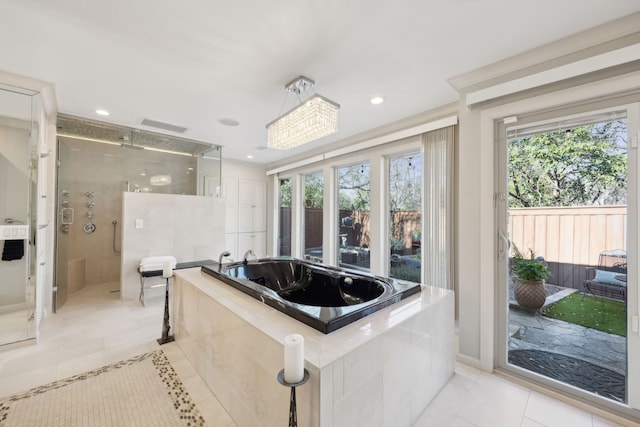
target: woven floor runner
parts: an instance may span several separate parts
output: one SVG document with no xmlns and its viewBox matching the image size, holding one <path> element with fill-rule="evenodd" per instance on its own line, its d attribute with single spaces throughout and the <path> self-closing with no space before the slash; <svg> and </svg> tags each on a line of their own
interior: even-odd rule
<svg viewBox="0 0 640 427">
<path fill-rule="evenodd" d="M 162 350 L 157 350 L 136 357 L 42 386 L 0 400 L 0 427 L 50 426 L 81 427 L 106 426 L 206 426 L 204 420 Z"/>
<path fill-rule="evenodd" d="M 560 354 L 540 350 L 528 349 L 517 349 L 508 351 L 508 361 L 512 364 L 546 376 L 619 402 L 626 402 L 626 377 L 614 371 L 583 360 Z"/>
</svg>

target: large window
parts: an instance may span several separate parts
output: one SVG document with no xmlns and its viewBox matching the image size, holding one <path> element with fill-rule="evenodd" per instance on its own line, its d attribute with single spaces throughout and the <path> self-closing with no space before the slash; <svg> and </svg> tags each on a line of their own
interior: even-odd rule
<svg viewBox="0 0 640 427">
<path fill-rule="evenodd" d="M 323 262 L 323 251 L 322 247 L 323 237 L 323 201 L 324 181 L 322 172 L 304 175 L 304 237 L 304 258 L 312 261 L 319 262 Z"/>
<path fill-rule="evenodd" d="M 455 125 L 396 140 L 392 143 L 338 155 L 330 155 L 321 162 L 297 165 L 276 181 L 276 186 L 280 185 L 280 230 L 274 230 L 274 236 L 279 232 L 280 242 L 291 241 L 291 255 L 332 265 L 365 270 L 377 275 L 418 282 L 445 288 L 452 288 L 451 262 L 453 169 Z"/>
<path fill-rule="evenodd" d="M 338 261 L 340 265 L 365 269 L 370 269 L 370 255 L 369 251 L 370 239 L 370 222 L 371 170 L 369 162 L 338 168 L 338 222 L 337 226 L 338 238 Z"/>
<path fill-rule="evenodd" d="M 388 194 L 389 214 L 389 231 L 391 255 L 389 259 L 389 276 L 414 282 L 421 282 L 422 253 L 421 249 L 422 235 L 421 225 L 422 219 L 422 177 L 423 165 L 421 152 L 397 157 L 389 158 Z"/>
<path fill-rule="evenodd" d="M 279 179 L 279 218 L 278 241 L 278 256 L 291 256 L 291 234 L 292 226 L 291 222 L 292 216 L 291 210 L 292 204 L 292 183 L 291 178 Z"/>
</svg>

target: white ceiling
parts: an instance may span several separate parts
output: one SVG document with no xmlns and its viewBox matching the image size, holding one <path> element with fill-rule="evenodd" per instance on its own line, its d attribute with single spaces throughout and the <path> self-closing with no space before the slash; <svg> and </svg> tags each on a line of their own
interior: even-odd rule
<svg viewBox="0 0 640 427">
<path fill-rule="evenodd" d="M 94 112 L 98 107 L 111 111 L 107 121 L 141 129 L 143 117 L 189 128 L 182 137 L 223 145 L 223 157 L 245 160 L 248 154 L 255 155 L 254 162 L 270 163 L 455 101 L 459 98 L 447 79 L 640 10 L 638 0 L 401 0 L 394 2 L 386 0 L 193 0 L 182 2 L 171 0 L 0 0 L 0 70 L 54 83 L 59 112 L 105 121 Z M 287 151 L 259 150 L 266 145 L 266 124 L 292 106 L 294 101 L 284 90 L 284 84 L 302 74 L 316 81 L 315 91 L 341 105 L 339 132 L 297 149 Z M 370 97 L 381 94 L 387 102 L 377 106 L 369 104 Z M 223 126 L 219 119 L 235 119 L 241 124 L 236 127 Z"/>
</svg>

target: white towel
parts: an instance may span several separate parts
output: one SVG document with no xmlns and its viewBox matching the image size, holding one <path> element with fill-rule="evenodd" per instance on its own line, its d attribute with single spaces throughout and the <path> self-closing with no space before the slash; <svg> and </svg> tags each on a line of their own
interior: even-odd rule
<svg viewBox="0 0 640 427">
<path fill-rule="evenodd" d="M 148 264 L 143 266 L 143 265 L 139 266 L 139 270 L 140 272 L 159 271 L 163 271 L 164 267 L 164 264 Z M 172 269 L 175 269 L 176 265 L 170 265 Z"/>
<path fill-rule="evenodd" d="M 148 257 L 144 258 L 140 261 L 139 269 L 141 272 L 150 271 L 162 271 L 165 263 L 166 262 L 170 264 L 172 269 L 175 269 L 177 262 L 176 258 L 172 256 L 156 256 L 152 257 Z"/>
<path fill-rule="evenodd" d="M 174 265 L 176 262 L 176 258 L 172 256 L 150 256 L 152 257 L 148 257 L 142 258 L 142 259 L 140 263 L 141 265 L 149 263 L 149 264 L 158 263 L 163 264 L 165 260 L 166 261 L 171 261 Z"/>
</svg>

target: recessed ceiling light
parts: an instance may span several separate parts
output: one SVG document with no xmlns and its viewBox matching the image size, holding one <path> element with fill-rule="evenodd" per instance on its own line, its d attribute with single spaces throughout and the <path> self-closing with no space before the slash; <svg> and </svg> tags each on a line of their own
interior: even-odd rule
<svg viewBox="0 0 640 427">
<path fill-rule="evenodd" d="M 146 176 L 146 173 L 142 172 L 144 173 L 139 174 L 142 176 Z"/>
<path fill-rule="evenodd" d="M 372 97 L 370 101 L 372 105 L 378 105 L 384 102 L 384 98 L 380 96 L 374 96 L 376 97 Z"/>
<path fill-rule="evenodd" d="M 234 127 L 239 125 L 240 124 L 237 120 L 230 118 L 220 118 L 222 119 L 218 119 L 218 122 L 223 125 L 228 126 Z"/>
<path fill-rule="evenodd" d="M 255 158 L 252 156 L 254 155 L 250 155 L 250 154 L 246 156 L 246 158 L 251 159 Z"/>
<path fill-rule="evenodd" d="M 110 114 L 109 111 L 102 109 L 98 109 L 94 112 L 96 112 L 96 114 L 104 116 L 108 116 Z"/>
</svg>

